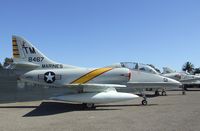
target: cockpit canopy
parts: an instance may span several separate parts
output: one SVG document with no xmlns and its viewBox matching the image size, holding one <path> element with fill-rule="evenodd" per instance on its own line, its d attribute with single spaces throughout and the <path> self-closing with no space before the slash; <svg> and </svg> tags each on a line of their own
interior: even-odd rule
<svg viewBox="0 0 200 131">
<path fill-rule="evenodd" d="M 149 73 L 155 74 L 159 74 L 155 69 L 148 65 L 134 62 L 121 62 L 120 65 L 121 63 L 121 67 L 127 68 L 131 70 L 136 70 L 143 71 Z"/>
</svg>

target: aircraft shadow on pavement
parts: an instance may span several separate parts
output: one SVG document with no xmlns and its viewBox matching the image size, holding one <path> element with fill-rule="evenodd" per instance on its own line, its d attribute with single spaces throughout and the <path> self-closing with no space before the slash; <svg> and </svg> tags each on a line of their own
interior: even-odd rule
<svg viewBox="0 0 200 131">
<path fill-rule="evenodd" d="M 73 104 L 65 103 L 49 102 L 43 102 L 33 110 L 30 112 L 24 115 L 23 117 L 45 116 L 58 114 L 63 113 L 75 111 L 89 111 L 82 106 L 84 105 L 78 104 Z M 94 110 L 90 110 L 92 111 L 96 111 L 111 110 L 120 110 L 118 109 L 98 109 L 98 108 Z"/>
<path fill-rule="evenodd" d="M 63 113 L 75 111 L 88 111 L 87 109 L 83 109 L 85 108 L 80 104 L 71 104 L 65 103 L 49 102 L 43 102 L 33 110 L 30 112 L 24 115 L 23 117 L 30 117 L 45 116 L 58 114 Z M 107 111 L 112 110 L 120 110 L 120 108 L 104 109 L 106 108 L 102 109 L 103 108 L 99 109 L 97 108 L 99 107 L 119 107 L 136 106 L 141 106 L 141 104 L 128 104 L 124 105 L 96 105 L 97 109 L 93 110 L 90 111 L 102 111 L 109 110 Z M 158 104 L 148 104 L 150 105 L 146 105 L 149 106 L 153 106 Z"/>
<path fill-rule="evenodd" d="M 160 97 L 154 94 L 145 94 L 147 98 L 149 98 Z M 143 96 L 141 94 L 136 94 L 141 97 Z"/>
<path fill-rule="evenodd" d="M 0 109 L 8 109 L 11 108 L 9 109 L 16 108 L 37 108 L 39 106 L 0 106 Z"/>
<path fill-rule="evenodd" d="M 97 105 L 97 107 L 129 107 L 136 106 L 134 107 L 139 106 L 143 107 L 150 106 L 157 106 L 159 104 L 150 104 L 143 106 L 145 105 L 137 104 L 127 104 L 125 105 Z"/>
</svg>

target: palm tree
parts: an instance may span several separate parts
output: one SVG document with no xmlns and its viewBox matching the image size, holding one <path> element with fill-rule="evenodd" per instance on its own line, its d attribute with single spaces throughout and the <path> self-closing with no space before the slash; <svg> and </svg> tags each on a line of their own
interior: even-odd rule
<svg viewBox="0 0 200 131">
<path fill-rule="evenodd" d="M 191 62 L 187 62 L 183 65 L 182 70 L 185 71 L 186 71 L 190 73 L 194 70 L 194 66 Z"/>
<path fill-rule="evenodd" d="M 194 74 L 200 74 L 200 66 L 199 68 L 195 68 L 194 70 Z"/>
<path fill-rule="evenodd" d="M 5 58 L 4 62 L 3 67 L 6 67 L 13 63 L 13 59 L 11 58 Z"/>
</svg>

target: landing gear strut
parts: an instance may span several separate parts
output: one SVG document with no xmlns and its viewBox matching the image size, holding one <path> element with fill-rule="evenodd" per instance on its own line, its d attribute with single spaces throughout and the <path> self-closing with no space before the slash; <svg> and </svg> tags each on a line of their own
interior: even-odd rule
<svg viewBox="0 0 200 131">
<path fill-rule="evenodd" d="M 182 95 L 186 95 L 186 93 L 185 90 L 186 92 L 185 88 L 186 88 L 183 84 L 182 87 Z"/>
<path fill-rule="evenodd" d="M 146 105 L 148 104 L 147 99 L 145 93 L 142 93 L 143 100 L 142 100 L 141 104 L 145 106 Z"/>
<path fill-rule="evenodd" d="M 159 96 L 160 95 L 158 90 L 155 91 L 155 96 Z"/>
</svg>

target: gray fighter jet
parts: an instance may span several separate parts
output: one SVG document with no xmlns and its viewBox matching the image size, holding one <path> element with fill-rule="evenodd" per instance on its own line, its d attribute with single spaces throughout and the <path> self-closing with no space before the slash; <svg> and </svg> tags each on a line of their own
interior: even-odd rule
<svg viewBox="0 0 200 131">
<path fill-rule="evenodd" d="M 182 83 L 182 85 L 183 83 L 185 90 L 187 86 L 190 85 L 198 84 L 200 80 L 200 76 L 194 75 L 192 75 L 186 72 L 178 72 L 174 71 L 171 69 L 167 67 L 163 67 L 163 71 L 162 75 L 166 77 L 168 77 L 176 80 Z"/>
</svg>

